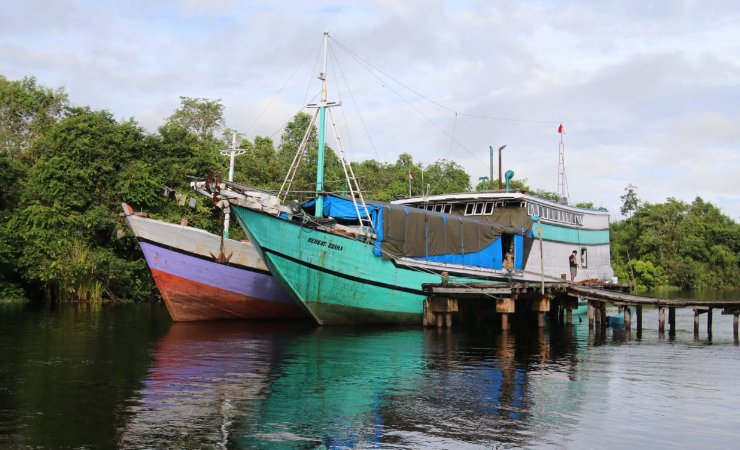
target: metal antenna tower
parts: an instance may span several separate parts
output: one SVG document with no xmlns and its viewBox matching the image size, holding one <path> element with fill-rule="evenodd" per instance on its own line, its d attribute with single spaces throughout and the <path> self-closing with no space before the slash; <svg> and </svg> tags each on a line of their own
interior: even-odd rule
<svg viewBox="0 0 740 450">
<path fill-rule="evenodd" d="M 560 135 L 559 150 L 558 177 L 558 182 L 557 189 L 556 193 L 560 199 L 564 199 L 566 204 L 569 195 L 567 187 L 567 180 L 565 170 L 564 144 L 563 137 L 563 126 L 561 123 L 557 131 Z"/>
</svg>

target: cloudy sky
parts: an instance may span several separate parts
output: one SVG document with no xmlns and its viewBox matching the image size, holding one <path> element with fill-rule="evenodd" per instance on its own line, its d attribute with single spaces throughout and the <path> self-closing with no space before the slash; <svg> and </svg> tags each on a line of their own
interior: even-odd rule
<svg viewBox="0 0 740 450">
<path fill-rule="evenodd" d="M 329 98 L 344 103 L 334 114 L 351 159 L 393 162 L 404 151 L 426 166 L 443 157 L 462 163 L 474 181 L 489 172 L 489 148 L 506 144 L 503 165 L 534 188 L 557 190 L 559 124 L 563 122 L 568 186 L 571 202 L 590 201 L 607 208 L 619 219 L 620 196 L 629 183 L 636 185 L 639 199 L 660 203 L 670 196 L 691 202 L 697 195 L 719 206 L 728 216 L 740 221 L 740 2 L 729 0 L 678 1 L 446 1 L 424 0 L 330 1 L 168 0 L 156 1 L 0 1 L 0 74 L 14 80 L 31 74 L 48 87 L 64 87 L 73 103 L 112 111 L 117 117 L 134 119 L 153 132 L 178 105 L 180 96 L 222 99 L 228 126 L 248 135 L 279 136 L 280 127 L 318 93 L 319 50 L 324 30 L 330 31 Z"/>
</svg>

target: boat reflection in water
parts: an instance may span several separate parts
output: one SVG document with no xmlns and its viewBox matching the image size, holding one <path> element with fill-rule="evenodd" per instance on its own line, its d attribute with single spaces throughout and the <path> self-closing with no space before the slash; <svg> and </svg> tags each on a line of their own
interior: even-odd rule
<svg viewBox="0 0 740 450">
<path fill-rule="evenodd" d="M 129 420 L 122 433 L 121 444 L 133 447 L 177 446 L 182 447 L 277 448 L 344 448 L 390 446 L 404 447 L 511 444 L 524 445 L 532 441 L 542 423 L 535 425 L 539 410 L 561 407 L 571 411 L 578 407 L 578 393 L 568 392 L 568 396 L 542 394 L 552 388 L 547 381 L 569 376 L 577 363 L 573 335 L 570 349 L 565 340 L 541 332 L 530 335 L 473 334 L 454 330 L 321 328 L 298 328 L 293 324 L 279 327 L 249 323 L 201 323 L 172 325 L 171 332 L 154 346 L 153 364 L 135 402 L 128 408 Z"/>
<path fill-rule="evenodd" d="M 231 428 L 245 415 L 250 415 L 249 407 L 266 387 L 273 360 L 279 357 L 279 349 L 283 339 L 289 339 L 303 327 L 295 323 L 255 323 L 239 321 L 219 322 L 191 322 L 173 323 L 167 334 L 155 344 L 152 350 L 152 362 L 146 378 L 126 412 L 129 419 L 121 432 L 120 441 L 124 448 L 209 448 L 226 446 Z"/>
</svg>

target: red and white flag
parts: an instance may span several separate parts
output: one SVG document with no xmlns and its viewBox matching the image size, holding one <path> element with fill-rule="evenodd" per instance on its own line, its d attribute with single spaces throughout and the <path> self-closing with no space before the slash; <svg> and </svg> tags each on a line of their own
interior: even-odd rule
<svg viewBox="0 0 740 450">
<path fill-rule="evenodd" d="M 558 133 L 561 134 L 563 133 L 563 126 L 561 123 L 558 128 Z"/>
<path fill-rule="evenodd" d="M 415 180 L 415 178 L 414 174 L 410 169 L 409 171 L 409 180 Z"/>
</svg>

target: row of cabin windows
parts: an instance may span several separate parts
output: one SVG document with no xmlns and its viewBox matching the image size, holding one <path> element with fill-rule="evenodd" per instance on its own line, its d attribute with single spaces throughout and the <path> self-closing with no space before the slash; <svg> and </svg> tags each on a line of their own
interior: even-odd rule
<svg viewBox="0 0 740 450">
<path fill-rule="evenodd" d="M 506 204 L 502 201 L 498 201 L 496 202 L 482 202 L 468 203 L 466 204 L 465 213 L 466 216 L 475 215 L 488 215 L 492 214 L 495 208 L 503 208 Z M 525 202 L 521 202 L 520 206 L 523 207 L 525 206 Z"/>
<path fill-rule="evenodd" d="M 521 207 L 526 205 L 530 216 L 537 215 L 544 219 L 568 224 L 583 225 L 583 215 L 570 212 L 550 207 L 527 202 L 522 202 Z M 504 202 L 500 201 L 496 202 L 470 202 L 465 205 L 464 216 L 485 215 L 489 215 L 493 213 L 494 208 L 504 206 Z M 452 204 L 428 204 L 419 207 L 424 210 L 446 213 L 452 213 Z"/>
<path fill-rule="evenodd" d="M 428 205 L 423 205 L 419 206 L 420 209 L 424 209 L 430 211 L 440 212 L 448 214 L 452 212 L 452 204 L 426 204 Z"/>
<path fill-rule="evenodd" d="M 583 224 L 583 215 L 570 212 L 546 206 L 530 203 L 528 203 L 528 215 L 532 216 L 537 215 L 544 219 L 547 219 L 551 221 L 560 222 L 568 224 L 581 225 Z"/>
</svg>

